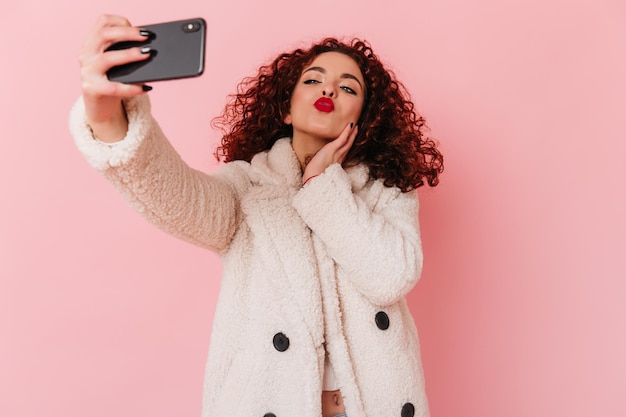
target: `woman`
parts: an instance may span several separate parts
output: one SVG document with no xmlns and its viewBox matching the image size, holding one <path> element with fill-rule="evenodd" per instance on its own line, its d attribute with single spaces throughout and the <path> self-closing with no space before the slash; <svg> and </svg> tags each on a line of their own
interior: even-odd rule
<svg viewBox="0 0 626 417">
<path fill-rule="evenodd" d="M 70 125 L 77 144 L 89 162 L 117 188 L 136 210 L 165 231 L 220 254 L 223 264 L 223 277 L 213 325 L 205 380 L 203 416 L 328 417 L 429 416 L 416 330 L 404 297 L 420 278 L 422 259 L 416 188 L 425 183 L 435 187 L 444 162 L 434 143 L 422 135 L 423 119 L 417 116 L 405 91 L 363 41 L 347 44 L 329 38 L 307 49 L 282 54 L 252 78 L 245 79 L 215 124 L 225 131 L 216 155 L 227 162 L 214 176 L 188 168 L 171 146 L 151 115 L 146 86 L 110 83 L 105 74 L 110 67 L 147 58 L 139 49 L 104 52 L 110 44 L 125 40 L 143 40 L 145 33 L 120 16 L 102 16 L 88 37 L 81 54 L 82 96 L 72 110 Z"/>
</svg>

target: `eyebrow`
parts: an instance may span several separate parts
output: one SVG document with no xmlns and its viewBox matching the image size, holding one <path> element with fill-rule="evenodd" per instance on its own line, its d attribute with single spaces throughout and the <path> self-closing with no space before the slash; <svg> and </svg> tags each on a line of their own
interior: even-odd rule
<svg viewBox="0 0 626 417">
<path fill-rule="evenodd" d="M 361 83 L 357 77 L 352 74 L 348 73 L 343 73 L 345 74 L 341 74 L 340 78 L 345 79 L 352 79 L 356 81 L 363 90 L 363 87 Z M 314 66 L 316 67 L 311 67 L 307 69 L 302 74 L 306 73 L 310 71 L 315 71 L 319 72 L 323 74 L 326 74 L 326 69 L 322 67 Z"/>
</svg>

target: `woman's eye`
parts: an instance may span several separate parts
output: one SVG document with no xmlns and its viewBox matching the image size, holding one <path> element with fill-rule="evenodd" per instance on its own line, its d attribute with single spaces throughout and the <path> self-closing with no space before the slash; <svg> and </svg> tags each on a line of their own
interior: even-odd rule
<svg viewBox="0 0 626 417">
<path fill-rule="evenodd" d="M 345 91 L 351 94 L 356 95 L 356 91 L 351 88 L 346 86 L 342 86 L 341 88 Z"/>
<path fill-rule="evenodd" d="M 304 84 L 315 84 L 320 82 L 320 81 L 313 79 L 308 79 L 310 80 L 306 80 L 305 79 Z"/>
</svg>

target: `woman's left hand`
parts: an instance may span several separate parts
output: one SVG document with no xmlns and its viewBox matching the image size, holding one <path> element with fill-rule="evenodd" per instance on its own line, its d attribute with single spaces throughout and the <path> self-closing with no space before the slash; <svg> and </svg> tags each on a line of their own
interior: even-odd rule
<svg viewBox="0 0 626 417">
<path fill-rule="evenodd" d="M 304 184 L 307 180 L 324 172 L 327 167 L 335 163 L 342 164 L 354 141 L 358 132 L 358 127 L 351 123 L 349 123 L 338 137 L 325 145 L 319 150 L 307 165 L 304 171 L 303 179 Z"/>
</svg>

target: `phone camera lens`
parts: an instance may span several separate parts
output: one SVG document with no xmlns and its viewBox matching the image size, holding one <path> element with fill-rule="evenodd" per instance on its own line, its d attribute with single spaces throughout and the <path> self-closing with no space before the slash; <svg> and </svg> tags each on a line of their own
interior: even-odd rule
<svg viewBox="0 0 626 417">
<path fill-rule="evenodd" d="M 198 31 L 200 28 L 200 24 L 197 22 L 186 22 L 182 25 L 182 29 L 185 33 L 189 33 Z"/>
</svg>

